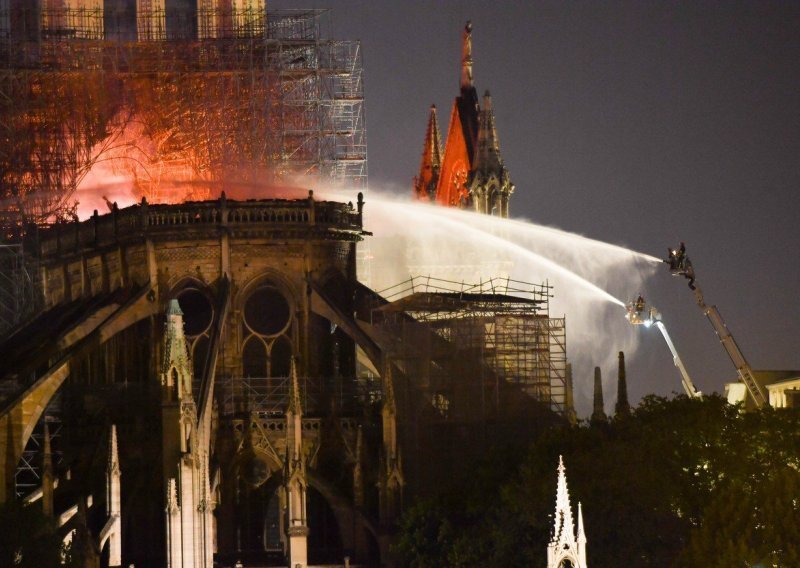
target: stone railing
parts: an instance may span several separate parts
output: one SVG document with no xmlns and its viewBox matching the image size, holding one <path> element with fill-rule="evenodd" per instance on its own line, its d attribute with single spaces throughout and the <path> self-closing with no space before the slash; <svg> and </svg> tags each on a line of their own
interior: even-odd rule
<svg viewBox="0 0 800 568">
<path fill-rule="evenodd" d="M 141 203 L 103 215 L 96 213 L 89 219 L 81 222 L 59 223 L 39 231 L 39 245 L 42 257 L 111 245 L 127 238 L 183 228 L 195 227 L 200 228 L 213 226 L 234 228 L 260 225 L 293 228 L 314 228 L 360 234 L 362 230 L 363 195 L 359 192 L 356 208 L 351 204 L 315 200 L 311 191 L 307 199 L 290 200 L 276 199 L 239 201 L 227 200 L 224 193 L 219 200 L 176 204 L 149 204 L 144 198 Z"/>
</svg>

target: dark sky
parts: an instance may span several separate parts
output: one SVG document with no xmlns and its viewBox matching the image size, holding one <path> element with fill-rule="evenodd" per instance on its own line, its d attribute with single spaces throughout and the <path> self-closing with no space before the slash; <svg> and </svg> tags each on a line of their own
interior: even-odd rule
<svg viewBox="0 0 800 568">
<path fill-rule="evenodd" d="M 308 3 L 270 2 L 270 7 L 332 7 L 331 27 L 337 37 L 363 40 L 371 187 L 408 188 L 419 163 L 429 104 L 438 104 L 443 132 L 458 88 L 461 30 L 468 17 L 473 21 L 474 78 L 478 89 L 492 92 L 502 154 L 517 188 L 511 203 L 512 214 L 662 257 L 667 246 L 685 240 L 708 303 L 716 303 L 754 369 L 800 369 L 800 58 L 800 2 L 588 2 L 314 1 Z M 736 374 L 684 282 L 662 273 L 645 292 L 657 303 L 690 372 L 702 390 L 719 390 Z M 667 348 L 655 330 L 641 332 L 647 336 L 628 368 L 631 397 L 636 399 L 648 392 L 667 393 L 680 388 Z"/>
</svg>

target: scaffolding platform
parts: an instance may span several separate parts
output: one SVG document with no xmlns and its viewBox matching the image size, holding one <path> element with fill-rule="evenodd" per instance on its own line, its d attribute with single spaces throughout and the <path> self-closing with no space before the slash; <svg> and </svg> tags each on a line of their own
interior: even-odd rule
<svg viewBox="0 0 800 568">
<path fill-rule="evenodd" d="M 428 277 L 415 277 L 379 293 L 389 302 L 372 308 L 371 323 L 393 340 L 391 358 L 408 375 L 414 377 L 427 388 L 432 403 L 443 417 L 453 416 L 462 404 L 461 414 L 478 413 L 483 416 L 492 416 L 503 411 L 504 398 L 519 392 L 548 405 L 554 411 L 564 413 L 566 409 L 566 345 L 565 318 L 551 317 L 548 307 L 553 288 L 548 284 L 533 284 L 507 279 L 492 279 L 474 284 L 452 282 Z M 470 393 L 457 395 L 467 383 Z"/>
</svg>

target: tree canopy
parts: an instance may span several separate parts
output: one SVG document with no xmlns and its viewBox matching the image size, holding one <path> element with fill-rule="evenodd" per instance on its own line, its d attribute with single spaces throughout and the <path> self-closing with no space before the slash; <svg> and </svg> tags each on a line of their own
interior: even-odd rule
<svg viewBox="0 0 800 568">
<path fill-rule="evenodd" d="M 408 566 L 544 566 L 554 510 L 558 456 L 563 454 L 573 507 L 582 502 L 588 543 L 587 552 L 591 568 L 627 566 L 708 566 L 713 567 L 800 566 L 800 411 L 784 409 L 742 413 L 717 395 L 698 400 L 680 396 L 670 399 L 652 396 L 644 399 L 630 415 L 602 423 L 555 427 L 541 432 L 525 451 L 509 446 L 498 449 L 479 464 L 464 468 L 464 476 L 436 494 L 411 506 L 404 515 L 397 552 Z"/>
</svg>

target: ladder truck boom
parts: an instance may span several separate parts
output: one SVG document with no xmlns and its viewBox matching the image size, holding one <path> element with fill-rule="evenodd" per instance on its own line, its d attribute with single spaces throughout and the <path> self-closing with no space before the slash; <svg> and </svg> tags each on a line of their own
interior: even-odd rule
<svg viewBox="0 0 800 568">
<path fill-rule="evenodd" d="M 644 298 L 640 295 L 636 301 L 630 302 L 627 306 L 627 318 L 630 323 L 634 325 L 643 325 L 646 327 L 650 327 L 654 325 L 658 328 L 665 340 L 673 357 L 673 363 L 680 372 L 682 380 L 682 385 L 687 395 L 692 398 L 701 398 L 702 394 L 695 387 L 662 320 L 659 312 L 653 306 L 646 310 Z"/>
<path fill-rule="evenodd" d="M 680 372 L 682 379 L 682 384 L 686 393 L 689 397 L 696 398 L 701 397 L 700 391 L 697 391 L 670 337 L 665 326 L 661 320 L 655 321 L 655 325 L 661 332 L 673 356 L 673 362 Z"/>
<path fill-rule="evenodd" d="M 709 306 L 705 304 L 703 294 L 699 287 L 695 287 L 694 292 L 697 303 L 705 314 L 718 336 L 720 341 L 734 365 L 740 378 L 745 385 L 757 408 L 762 408 L 768 401 L 763 389 L 756 380 L 752 370 L 729 330 L 716 305 Z"/>
<path fill-rule="evenodd" d="M 768 401 L 763 389 L 758 383 L 751 368 L 727 327 L 718 309 L 713 305 L 709 306 L 705 303 L 702 291 L 694 284 L 695 274 L 692 264 L 685 252 L 685 246 L 683 242 L 678 250 L 669 249 L 669 258 L 663 261 L 669 265 L 670 271 L 674 276 L 683 276 L 689 280 L 689 287 L 694 293 L 696 302 L 708 319 L 715 331 L 721 343 L 734 365 L 740 378 L 745 385 L 756 407 L 761 408 L 766 405 Z"/>
</svg>

